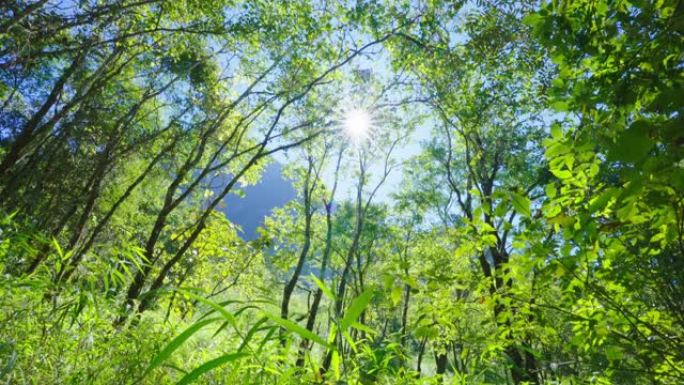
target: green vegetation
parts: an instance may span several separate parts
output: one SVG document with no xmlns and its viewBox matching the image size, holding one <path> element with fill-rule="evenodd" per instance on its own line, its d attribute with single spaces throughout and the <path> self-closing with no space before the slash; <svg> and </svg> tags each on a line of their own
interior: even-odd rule
<svg viewBox="0 0 684 385">
<path fill-rule="evenodd" d="M 0 384 L 684 384 L 684 2 L 675 0 L 473 1 L 419 0 L 291 0 L 81 1 L 9 0 L 0 9 Z M 225 198 L 259 182 L 267 165 L 279 162 L 298 195 L 268 214 L 254 239 L 242 236 Z"/>
</svg>

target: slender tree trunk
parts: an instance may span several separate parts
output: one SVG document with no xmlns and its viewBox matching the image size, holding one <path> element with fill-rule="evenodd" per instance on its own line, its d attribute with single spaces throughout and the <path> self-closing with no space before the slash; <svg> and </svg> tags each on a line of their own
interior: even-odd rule
<svg viewBox="0 0 684 385">
<path fill-rule="evenodd" d="M 315 186 L 316 181 L 311 181 L 313 166 L 313 162 L 310 158 L 306 176 L 304 182 L 303 190 L 304 206 L 304 218 L 305 222 L 304 237 L 304 242 L 294 271 L 290 279 L 284 287 L 281 305 L 281 318 L 287 319 L 289 315 L 289 306 L 291 298 L 306 260 L 311 242 L 311 223 L 313 212 L 311 208 L 311 195 L 313 192 L 313 187 L 309 187 L 312 182 Z M 281 328 L 281 343 L 285 345 L 285 339 L 283 338 L 284 329 Z"/>
<path fill-rule="evenodd" d="M 416 366 L 417 376 L 420 377 L 422 369 L 422 362 L 427 342 L 427 337 L 423 337 L 419 345 L 419 349 L 418 353 L 417 362 Z"/>
<path fill-rule="evenodd" d="M 324 202 L 326 213 L 326 239 L 322 257 L 320 270 L 318 279 L 324 283 L 330 256 L 332 251 L 332 243 L 333 229 L 332 214 L 333 204 L 337 188 L 339 173 L 344 147 L 341 147 L 338 155 L 333 184 L 328 200 Z M 322 298 L 323 291 L 319 288 L 315 292 L 313 301 L 307 318 L 306 329 L 310 331 L 314 329 L 317 316 Z M 310 348 L 309 342 L 304 338 L 301 343 L 296 364 L 297 367 L 303 367 L 305 355 Z"/>
<path fill-rule="evenodd" d="M 50 119 L 41 125 L 38 124 L 46 117 L 48 110 L 44 112 L 39 111 L 33 116 L 41 115 L 35 122 L 29 121 L 20 135 L 29 134 L 28 142 L 20 146 L 16 153 L 16 157 L 4 172 L 4 177 L 0 171 L 0 178 L 3 184 L 2 189 L 4 194 L 0 196 L 0 201 L 5 202 L 9 197 L 11 192 L 16 190 L 20 182 L 20 175 L 28 173 L 35 176 L 34 166 L 39 161 L 41 149 L 48 143 L 54 126 L 75 107 L 82 101 L 87 99 L 96 90 L 102 87 L 110 80 L 124 69 L 125 63 L 108 72 L 108 68 L 115 63 L 120 57 L 123 49 L 119 48 L 112 51 L 93 73 L 87 79 L 82 81 L 73 98 L 66 103 L 62 108 L 54 112 Z M 73 128 L 74 124 L 64 124 L 60 129 L 60 136 L 65 142 Z M 81 105 L 75 114 L 79 116 L 86 108 Z M 19 165 L 19 160 L 25 158 L 29 159 Z M 53 150 L 50 157 L 57 155 Z M 85 56 L 85 51 L 79 54 Z M 56 100 L 51 103 L 56 106 Z M 64 89 L 64 83 L 60 87 Z M 87 41 L 86 45 L 91 44 Z"/>
<path fill-rule="evenodd" d="M 163 265 L 157 276 L 150 286 L 146 296 L 141 302 L 140 306 L 136 309 L 136 313 L 141 313 L 147 310 L 154 301 L 154 292 L 162 286 L 166 277 L 177 262 L 178 263 L 185 253 L 192 245 L 204 229 L 208 218 L 216 207 L 232 190 L 235 185 L 244 174 L 258 163 L 261 159 L 278 151 L 285 150 L 302 144 L 314 138 L 315 134 L 299 141 L 283 145 L 267 151 L 266 146 L 269 142 L 269 135 L 262 141 L 256 152 L 239 172 L 237 172 L 226 186 L 211 202 L 204 210 L 188 238 L 169 261 Z M 149 273 L 152 266 L 146 266 L 145 273 L 145 278 Z M 128 298 L 127 303 L 132 303 L 136 297 L 132 298 Z M 139 288 L 142 289 L 142 282 Z"/>
<path fill-rule="evenodd" d="M 411 288 L 408 284 L 404 284 L 404 300 L 402 312 L 401 325 L 401 330 L 400 343 L 404 351 L 406 351 L 408 338 L 407 332 L 408 324 L 408 315 L 411 293 Z M 411 236 L 412 232 L 410 227 L 405 239 L 406 243 L 403 252 L 403 260 L 404 270 L 403 272 L 408 280 L 409 274 L 409 268 L 408 257 L 409 243 L 411 240 Z"/>
<path fill-rule="evenodd" d="M 145 244 L 144 253 L 146 260 L 142 268 L 137 271 L 134 278 L 127 291 L 125 303 L 125 308 L 132 308 L 135 299 L 137 299 L 141 293 L 147 277 L 156 261 L 155 254 L 155 247 L 157 242 L 166 223 L 167 218 L 179 201 L 174 199 L 175 194 L 182 181 L 195 163 L 199 160 L 196 151 L 200 151 L 203 147 L 201 142 L 188 157 L 172 182 L 167 189 L 165 196 L 164 203 L 158 214 L 152 229 Z"/>
<path fill-rule="evenodd" d="M 405 284 L 404 293 L 404 302 L 402 312 L 401 336 L 400 339 L 402 348 L 406 351 L 407 346 L 408 336 L 407 332 L 408 322 L 408 316 L 409 306 L 411 294 L 409 285 Z"/>
<path fill-rule="evenodd" d="M 0 180 L 5 179 L 12 168 L 20 158 L 25 147 L 29 145 L 34 138 L 34 134 L 43 118 L 47 115 L 50 110 L 57 102 L 68 80 L 82 64 L 85 57 L 85 52 L 79 52 L 55 83 L 49 95 L 35 114 L 29 119 L 0 164 Z"/>
<path fill-rule="evenodd" d="M 357 211 L 357 217 L 356 226 L 353 237 L 352 244 L 349 249 L 347 254 L 344 268 L 341 276 L 336 295 L 335 306 L 334 313 L 335 311 L 335 316 L 339 318 L 341 316 L 347 287 L 347 279 L 349 275 L 354 258 L 355 253 L 359 243 L 361 233 L 361 229 L 363 225 L 362 210 L 359 208 Z M 327 372 L 330 367 L 332 356 L 332 352 L 327 352 L 322 365 L 322 372 Z M 335 338 L 333 342 L 337 342 L 337 338 Z M 360 199 L 359 201 L 359 206 L 360 206 Z"/>
<path fill-rule="evenodd" d="M 166 277 L 176 263 L 178 263 L 185 253 L 191 246 L 206 226 L 206 222 L 212 212 L 216 207 L 234 187 L 242 176 L 250 169 L 256 165 L 258 161 L 272 153 L 271 151 L 265 151 L 266 142 L 262 142 L 262 146 L 258 150 L 239 172 L 235 174 L 231 180 L 226 186 L 211 202 L 204 210 L 195 227 L 188 238 L 169 261 L 163 265 L 157 276 L 150 286 L 148 294 L 143 300 L 137 310 L 139 314 L 148 309 L 154 300 L 154 294 L 153 292 L 161 288 Z M 280 148 L 288 148 L 301 143 L 299 142 L 291 145 Z M 150 273 L 148 269 L 145 273 Z"/>
<path fill-rule="evenodd" d="M 158 214 L 152 229 L 145 244 L 144 253 L 146 260 L 142 268 L 137 271 L 135 276 L 127 291 L 126 297 L 124 305 L 124 310 L 133 308 L 134 302 L 140 295 L 150 272 L 153 266 L 156 261 L 155 250 L 156 245 L 166 224 L 166 220 L 173 210 L 177 207 L 196 185 L 198 180 L 192 186 L 188 186 L 185 192 L 175 199 L 174 197 L 184 179 L 190 171 L 201 159 L 205 149 L 211 130 L 207 130 L 203 134 L 199 141 L 188 156 L 178 171 L 174 179 L 169 186 L 166 191 L 163 205 Z M 124 320 L 123 318 L 116 322 L 120 324 Z"/>
<path fill-rule="evenodd" d="M 128 199 L 135 189 L 150 173 L 161 159 L 168 154 L 171 149 L 175 146 L 176 140 L 175 138 L 171 144 L 158 153 L 139 176 L 129 185 L 125 191 L 117 200 L 98 223 L 92 231 L 90 235 L 83 245 L 78 248 L 69 262 L 69 268 L 65 270 L 63 275 L 60 280 L 67 281 L 78 265 L 83 257 L 90 249 L 94 243 L 97 237 L 102 231 L 111 218 L 123 202 Z"/>
<path fill-rule="evenodd" d="M 516 341 L 511 339 L 507 344 L 505 351 L 511 362 L 511 375 L 515 384 L 520 384 L 525 382 L 533 384 L 539 384 L 539 380 L 536 374 L 536 368 L 537 366 L 535 356 L 529 352 L 530 348 L 525 341 Z M 490 274 L 494 274 L 491 290 L 492 294 L 502 291 L 506 291 L 510 289 L 513 283 L 510 279 L 503 280 L 503 276 L 506 275 L 506 265 L 509 259 L 505 251 L 492 247 L 490 251 L 494 266 L 493 273 L 490 269 Z M 498 322 L 499 315 L 507 311 L 515 313 L 516 309 L 500 301 L 494 305 L 494 317 L 496 322 Z M 508 317 L 502 326 L 511 327 L 510 317 Z"/>
<path fill-rule="evenodd" d="M 439 353 L 435 352 L 436 372 L 437 375 L 442 375 L 446 373 L 447 366 L 448 362 L 447 355 L 446 353 Z"/>
</svg>

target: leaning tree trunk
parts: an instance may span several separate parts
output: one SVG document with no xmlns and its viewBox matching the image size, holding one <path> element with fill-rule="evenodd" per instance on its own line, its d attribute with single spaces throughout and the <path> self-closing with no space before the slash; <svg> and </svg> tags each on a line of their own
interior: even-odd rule
<svg viewBox="0 0 684 385">
<path fill-rule="evenodd" d="M 319 278 L 321 282 L 325 282 L 325 277 L 329 260 L 332 250 L 332 240 L 333 230 L 332 213 L 333 203 L 337 188 L 339 173 L 344 147 L 341 147 L 340 150 L 334 175 L 335 175 L 333 184 L 328 201 L 324 201 L 326 213 L 326 237 L 325 246 L 322 257 Z M 322 298 L 323 291 L 317 287 L 308 316 L 306 326 L 306 330 L 313 331 Z M 308 340 L 303 339 L 300 344 L 298 355 L 296 362 L 296 367 L 303 367 L 305 360 L 305 355 L 311 346 Z"/>
<path fill-rule="evenodd" d="M 311 209 L 311 195 L 313 192 L 313 187 L 310 186 L 313 167 L 313 163 L 310 158 L 303 188 L 305 228 L 304 231 L 304 242 L 294 271 L 290 279 L 284 287 L 281 305 L 281 318 L 287 319 L 289 315 L 289 308 L 290 300 L 300 276 L 307 257 L 311 242 L 311 223 L 313 212 Z M 284 329 L 281 328 L 281 343 L 285 345 L 284 333 Z"/>
</svg>

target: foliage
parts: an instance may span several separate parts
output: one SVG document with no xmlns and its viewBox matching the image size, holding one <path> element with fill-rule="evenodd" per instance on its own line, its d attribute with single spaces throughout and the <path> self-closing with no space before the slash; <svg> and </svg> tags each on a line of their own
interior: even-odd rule
<svg viewBox="0 0 684 385">
<path fill-rule="evenodd" d="M 421 0 L 333 2 L 313 0 L 275 1 L 77 1 L 14 0 L 0 7 L 0 383 L 17 384 L 635 384 L 679 384 L 684 382 L 684 73 L 684 5 L 677 0 L 473 1 Z M 275 162 L 297 192 L 295 199 L 267 213 L 255 239 L 246 239 L 226 197 L 245 194 Z M 345 123 L 354 111 L 363 115 Z"/>
</svg>

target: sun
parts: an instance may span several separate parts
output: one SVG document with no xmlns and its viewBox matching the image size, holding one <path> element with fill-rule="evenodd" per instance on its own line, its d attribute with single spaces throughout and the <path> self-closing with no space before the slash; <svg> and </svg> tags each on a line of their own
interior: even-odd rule
<svg viewBox="0 0 684 385">
<path fill-rule="evenodd" d="M 347 108 L 343 113 L 342 125 L 344 132 L 349 138 L 351 140 L 356 143 L 360 143 L 368 139 L 372 126 L 372 117 L 369 111 L 359 107 Z"/>
</svg>

